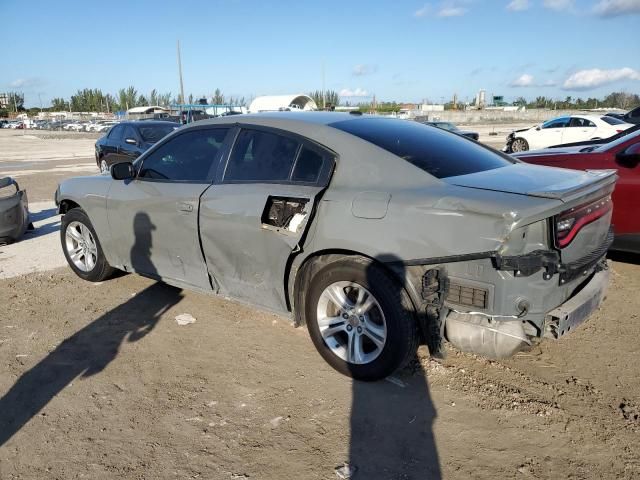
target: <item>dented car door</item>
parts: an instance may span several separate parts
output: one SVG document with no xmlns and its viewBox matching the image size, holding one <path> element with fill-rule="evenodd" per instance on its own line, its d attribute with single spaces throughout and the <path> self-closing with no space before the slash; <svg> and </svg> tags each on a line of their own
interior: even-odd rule
<svg viewBox="0 0 640 480">
<path fill-rule="evenodd" d="M 137 167 L 137 177 L 130 181 L 117 181 L 112 185 L 107 200 L 108 218 L 111 230 L 118 233 L 119 241 L 113 246 L 123 264 L 137 273 L 160 278 L 170 283 L 206 289 L 211 289 L 198 237 L 198 212 L 200 196 L 211 184 L 230 128 L 199 128 L 176 134 L 160 145 L 141 157 Z"/>
<path fill-rule="evenodd" d="M 202 194 L 200 211 L 200 232 L 203 250 L 209 272 L 219 293 L 260 305 L 275 310 L 286 311 L 284 272 L 289 258 L 302 240 L 311 222 L 315 202 L 328 183 L 334 165 L 335 154 L 303 138 L 272 129 L 254 127 L 239 129 L 228 160 L 220 165 L 217 184 Z"/>
</svg>

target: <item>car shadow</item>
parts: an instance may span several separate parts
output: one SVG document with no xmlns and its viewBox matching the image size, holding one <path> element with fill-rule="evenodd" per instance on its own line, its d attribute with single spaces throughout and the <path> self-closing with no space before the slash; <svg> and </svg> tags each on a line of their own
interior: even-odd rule
<svg viewBox="0 0 640 480">
<path fill-rule="evenodd" d="M 381 479 L 404 479 L 437 480 L 441 478 L 439 458 L 432 427 L 437 414 L 431 399 L 425 372 L 418 361 L 414 361 L 411 366 L 384 381 L 374 382 L 352 381 L 352 405 L 350 423 L 350 447 L 349 462 L 352 477 L 374 480 Z M 403 277 L 405 269 L 401 268 L 399 274 Z M 394 265 L 402 265 L 402 261 L 396 261 Z M 398 282 L 397 289 L 402 288 Z"/>
<path fill-rule="evenodd" d="M 616 251 L 609 251 L 607 254 L 607 259 L 612 260 L 617 262 L 626 263 L 634 265 L 640 265 L 640 254 L 630 252 Z"/>
<path fill-rule="evenodd" d="M 139 341 L 153 330 L 163 314 L 181 300 L 183 295 L 181 290 L 161 283 L 155 283 L 125 302 L 112 309 L 66 339 L 36 365 L 20 377 L 15 383 L 0 399 L 0 447 L 4 444 L 51 401 L 58 394 L 76 378 L 85 378 L 99 373 L 113 361 L 124 344 Z M 151 245 L 151 235 L 142 235 L 142 240 L 137 242 L 138 248 L 150 251 Z"/>
</svg>

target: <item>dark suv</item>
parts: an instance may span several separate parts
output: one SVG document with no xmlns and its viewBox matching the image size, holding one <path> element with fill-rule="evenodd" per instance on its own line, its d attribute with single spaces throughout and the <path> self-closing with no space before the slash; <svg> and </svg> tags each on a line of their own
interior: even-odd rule
<svg viewBox="0 0 640 480">
<path fill-rule="evenodd" d="M 96 163 L 102 172 L 106 172 L 113 164 L 125 161 L 131 162 L 134 160 L 155 143 L 180 126 L 174 122 L 164 121 L 129 121 L 116 124 L 102 137 L 97 140 L 95 146 L 95 153 Z"/>
</svg>

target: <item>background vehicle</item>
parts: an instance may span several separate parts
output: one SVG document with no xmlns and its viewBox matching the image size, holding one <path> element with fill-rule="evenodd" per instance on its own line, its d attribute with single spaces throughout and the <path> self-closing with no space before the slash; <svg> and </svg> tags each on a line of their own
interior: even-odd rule
<svg viewBox="0 0 640 480">
<path fill-rule="evenodd" d="M 496 358 L 509 356 L 541 337 L 557 338 L 571 331 L 600 304 L 609 279 L 603 260 L 610 242 L 610 195 L 615 183 L 614 172 L 582 172 L 529 165 L 451 133 L 409 121 L 333 113 L 276 112 L 268 114 L 216 118 L 176 130 L 134 161 L 113 165 L 110 176 L 78 177 L 61 182 L 55 197 L 62 215 L 61 242 L 70 267 L 82 278 L 95 282 L 107 278 L 115 268 L 157 278 L 174 285 L 224 295 L 294 316 L 296 324 L 306 324 L 318 352 L 339 372 L 369 381 L 387 376 L 414 356 L 418 341 L 426 342 L 433 353 L 441 351 L 442 336 L 461 349 Z"/>
<path fill-rule="evenodd" d="M 607 138 L 633 126 L 613 117 L 592 115 L 573 115 L 553 119 L 546 122 L 541 125 L 512 132 L 507 138 L 507 143 L 504 150 L 509 153 L 546 148 L 552 145 L 594 139 Z"/>
<path fill-rule="evenodd" d="M 96 163 L 102 172 L 106 172 L 113 164 L 124 161 L 133 161 L 142 153 L 155 143 L 180 126 L 176 123 L 164 121 L 148 121 L 140 122 L 132 121 L 118 123 L 109 130 L 107 134 L 96 141 L 95 146 L 95 153 Z"/>
<path fill-rule="evenodd" d="M 434 122 L 420 122 L 426 125 L 436 126 L 434 127 L 440 128 L 477 141 L 479 138 L 479 134 L 476 132 L 466 131 L 459 129 L 454 123 L 449 122 L 432 121 Z"/>
<path fill-rule="evenodd" d="M 547 148 L 563 148 L 573 146 L 580 146 L 601 145 L 609 143 L 636 132 L 640 129 L 640 125 L 636 125 L 629 128 L 610 137 L 600 139 L 588 140 L 577 142 L 573 142 L 554 145 Z"/>
<path fill-rule="evenodd" d="M 517 158 L 529 163 L 551 166 L 584 170 L 597 169 L 617 169 L 618 179 L 616 188 L 612 195 L 613 203 L 613 215 L 612 222 L 614 226 L 616 237 L 611 249 L 640 253 L 640 126 L 630 134 L 625 135 L 613 141 L 598 145 L 568 146 L 516 154 Z"/>
</svg>

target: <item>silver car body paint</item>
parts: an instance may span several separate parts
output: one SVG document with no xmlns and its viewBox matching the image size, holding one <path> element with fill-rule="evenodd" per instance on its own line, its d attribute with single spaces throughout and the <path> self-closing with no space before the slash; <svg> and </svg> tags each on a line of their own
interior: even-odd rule
<svg viewBox="0 0 640 480">
<path fill-rule="evenodd" d="M 519 163 L 469 175 L 438 179 L 387 151 L 357 137 L 329 126 L 334 122 L 359 118 L 348 114 L 287 112 L 222 118 L 195 123 L 196 127 L 239 126 L 267 127 L 297 134 L 335 153 L 335 167 L 328 187 L 267 184 L 160 184 L 141 181 L 116 181 L 107 176 L 84 177 L 66 180 L 59 186 L 58 201 L 78 204 L 89 214 L 110 264 L 128 270 L 135 270 L 131 249 L 134 240 L 133 219 L 136 213 L 145 212 L 154 226 L 152 258 L 160 278 L 169 283 L 214 292 L 285 313 L 295 307 L 296 277 L 307 260 L 322 254 L 351 253 L 383 261 L 406 262 L 401 279 L 415 304 L 420 305 L 420 281 L 426 270 L 442 266 L 450 280 L 469 286 L 479 285 L 489 293 L 485 315 L 519 315 L 523 299 L 530 307 L 522 319 L 542 328 L 546 313 L 564 303 L 595 269 L 592 264 L 582 276 L 559 285 L 557 273 L 551 280 L 542 278 L 542 273 L 524 276 L 496 268 L 492 255 L 519 256 L 551 248 L 550 217 L 610 193 L 615 183 L 615 172 L 581 172 Z M 260 222 L 269 195 L 309 199 L 297 231 L 270 228 Z M 560 252 L 562 263 L 581 260 L 607 241 L 611 213 L 581 229 L 572 243 Z M 173 133 L 140 157 L 140 163 L 157 148 L 185 129 Z M 186 215 L 179 207 L 186 203 L 193 207 Z"/>
</svg>

